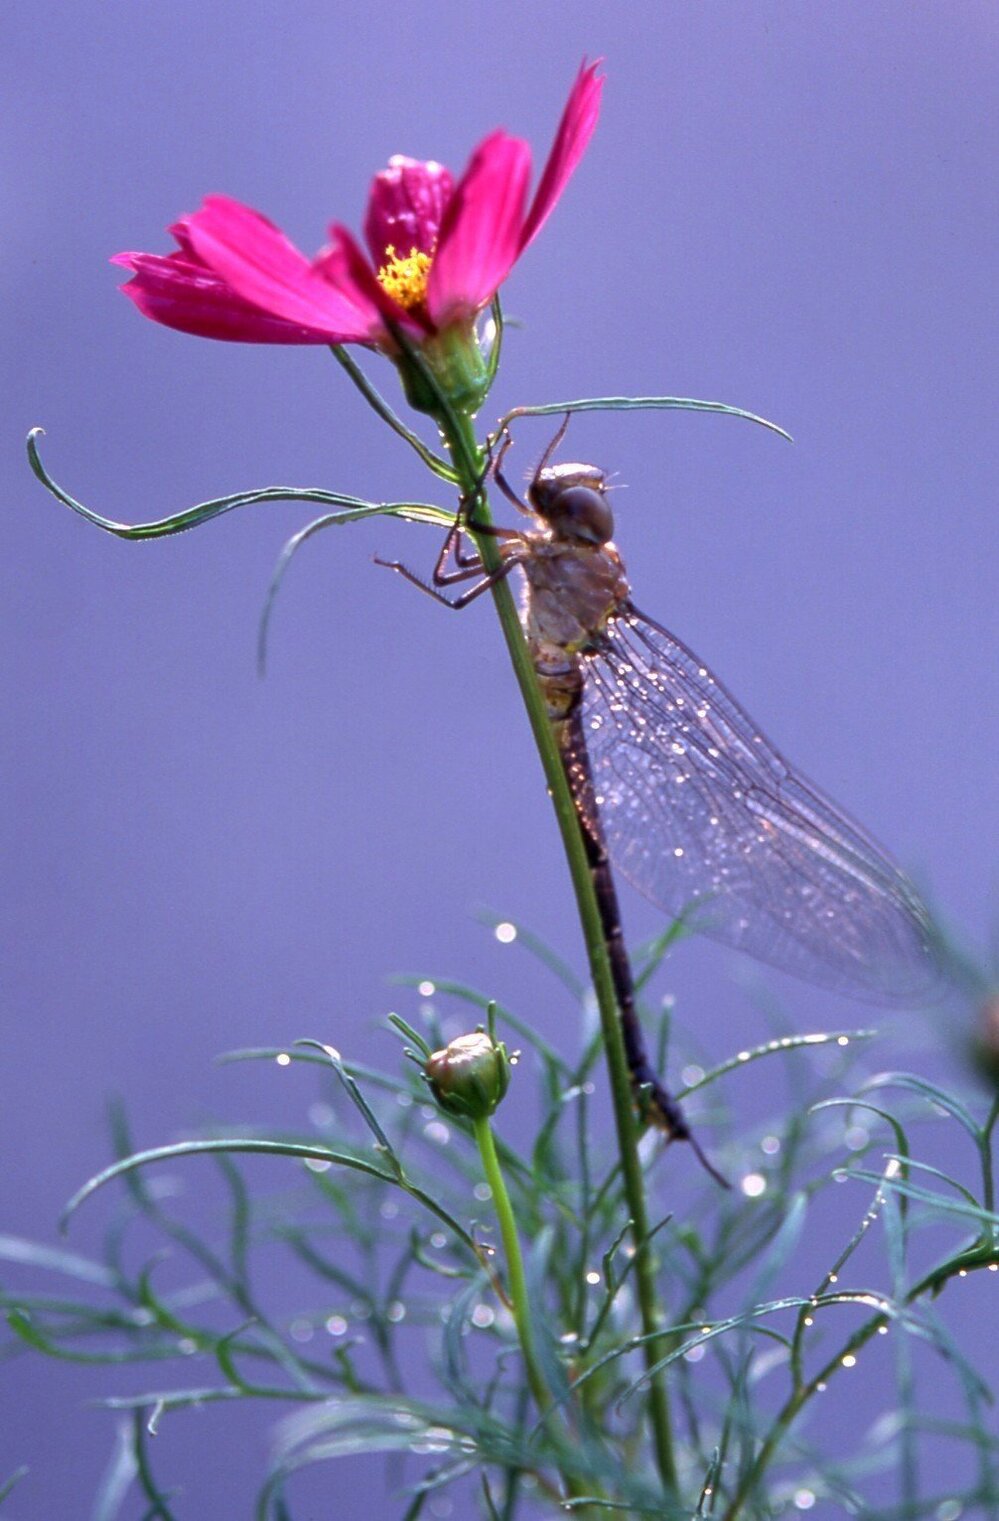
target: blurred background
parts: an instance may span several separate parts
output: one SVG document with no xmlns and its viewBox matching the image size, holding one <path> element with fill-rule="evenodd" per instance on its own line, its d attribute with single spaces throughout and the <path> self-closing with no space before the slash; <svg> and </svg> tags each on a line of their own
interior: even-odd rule
<svg viewBox="0 0 999 1521">
<path fill-rule="evenodd" d="M 382 499 L 435 491 L 408 451 L 367 412 L 325 351 L 205 343 L 146 323 L 118 293 L 108 258 L 121 249 L 167 250 L 166 224 L 217 190 L 259 207 L 311 253 L 334 217 L 359 227 L 370 175 L 397 151 L 454 166 L 496 124 L 529 138 L 541 164 L 581 56 L 606 58 L 605 110 L 585 163 L 504 293 L 513 326 L 489 409 L 595 394 L 668 392 L 737 403 L 781 422 L 795 445 L 733 419 L 651 414 L 577 419 L 568 451 L 619 473 L 618 538 L 639 604 L 694 646 L 801 768 L 887 842 L 964 945 L 984 960 L 996 926 L 996 298 L 999 21 L 988 0 L 958 5 L 647 0 L 373 9 L 325 4 L 41 0 L 0 16 L 5 65 L 2 407 L 5 913 L 2 1230 L 54 1242 L 58 1209 L 108 1157 L 107 1100 L 125 1097 L 139 1146 L 159 1144 L 204 1121 L 290 1122 L 308 1106 L 309 1074 L 213 1064 L 220 1051 L 314 1035 L 371 1064 L 398 1060 L 378 1022 L 391 1007 L 412 1016 L 416 995 L 387 985 L 392 972 L 461 977 L 508 1001 L 571 1051 L 579 1032 L 518 946 L 501 946 L 474 916 L 486 906 L 536 929 L 581 968 L 579 933 L 538 765 L 488 602 L 455 619 L 370 563 L 375 552 L 430 566 L 437 540 L 423 529 L 374 523 L 319 537 L 293 565 L 276 611 L 267 680 L 255 675 L 256 621 L 276 553 L 309 509 L 267 505 L 163 544 L 123 545 L 62 510 L 27 472 L 23 435 L 42 423 L 46 464 L 65 487 L 107 516 L 137 522 L 240 487 L 311 484 Z M 111 1420 L 84 1402 L 116 1386 L 113 1374 L 33 1360 L 8 1371 L 0 1398 L 0 1476 L 28 1462 L 12 1517 L 85 1516 L 111 1448 Z M 684 944 L 669 962 L 661 990 L 675 995 L 679 1039 L 709 1061 L 768 1036 L 775 1002 L 797 1028 L 870 1023 L 871 1012 L 797 986 L 708 944 Z M 184 1518 L 247 1515 L 265 1449 L 265 1418 L 212 1410 L 167 1426 L 156 1459 L 185 1490 Z M 967 1032 L 957 1020 L 911 1023 L 920 1071 L 946 1076 Z M 513 473 L 537 460 L 551 429 L 542 421 L 519 427 Z M 625 889 L 626 924 L 636 938 L 661 927 L 654 909 Z M 377 1480 L 364 1505 L 368 1517 L 402 1513 Z M 73 1246 L 94 1242 L 101 1201 L 74 1225 Z"/>
</svg>

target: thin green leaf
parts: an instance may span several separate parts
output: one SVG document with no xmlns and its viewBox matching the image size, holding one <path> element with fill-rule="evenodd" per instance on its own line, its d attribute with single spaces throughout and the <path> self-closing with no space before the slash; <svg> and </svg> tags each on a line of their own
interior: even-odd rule
<svg viewBox="0 0 999 1521">
<path fill-rule="evenodd" d="M 161 1521 L 175 1521 L 173 1513 L 169 1508 L 168 1497 L 161 1492 L 151 1472 L 146 1447 L 146 1434 L 140 1412 L 136 1412 L 133 1419 L 133 1438 L 138 1480 L 145 1496 L 152 1503 L 146 1514 L 152 1521 L 154 1517 Z"/>
<path fill-rule="evenodd" d="M 54 481 L 41 461 L 36 440 L 45 433 L 43 428 L 35 428 L 28 434 L 27 451 L 32 470 L 49 492 L 65 505 L 94 525 L 118 537 L 129 540 L 144 540 L 168 536 L 189 530 L 238 508 L 276 501 L 308 502 L 347 509 L 346 521 L 370 516 L 392 515 L 447 527 L 454 517 L 430 503 L 374 503 L 349 494 L 331 492 L 320 488 L 269 487 L 235 493 L 207 501 L 160 519 L 138 524 L 125 524 L 102 516 L 73 497 Z"/>
<path fill-rule="evenodd" d="M 486 371 L 486 390 L 490 389 L 498 371 L 501 356 L 505 322 L 499 293 L 497 292 L 490 306 L 491 319 L 493 330 L 491 343 L 489 349 Z"/>
<path fill-rule="evenodd" d="M 361 369 L 344 345 L 332 344 L 330 348 L 333 355 L 361 394 L 379 417 L 389 425 L 419 456 L 432 472 L 451 484 L 457 483 L 457 475 L 451 466 L 428 447 L 421 438 L 402 421 Z"/>
<path fill-rule="evenodd" d="M 425 1061 L 432 1053 L 432 1048 L 419 1031 L 402 1017 L 393 1011 L 387 1017 L 387 1021 L 394 1030 L 412 1043 L 415 1048 L 415 1052 Z"/>
<path fill-rule="evenodd" d="M 587 987 L 569 965 L 545 940 L 527 927 L 491 910 L 482 910 L 476 916 L 479 921 L 494 930 L 500 925 L 511 925 L 514 932 L 513 941 L 531 954 L 560 981 L 573 998 L 578 1001 L 582 999 Z"/>
<path fill-rule="evenodd" d="M 291 536 L 284 545 L 273 570 L 266 592 L 258 624 L 257 655 L 258 675 L 263 676 L 266 672 L 267 650 L 270 625 L 276 599 L 291 562 L 306 542 L 327 528 L 344 525 L 375 515 L 395 516 L 408 521 L 424 523 L 447 529 L 453 524 L 453 516 L 428 504 L 392 504 L 374 504 L 321 515 Z"/>
<path fill-rule="evenodd" d="M 495 1004 L 498 1021 L 506 1024 L 531 1045 L 545 1061 L 564 1078 L 571 1078 L 571 1069 L 558 1052 L 544 1040 L 530 1023 L 513 1014 L 508 1008 L 465 984 L 452 979 L 427 978 L 425 974 L 399 974 L 390 979 L 394 985 L 418 988 L 425 981 L 432 982 L 435 992 L 461 999 L 487 1014 L 490 1004 Z"/>
<path fill-rule="evenodd" d="M 906 1072 L 886 1072 L 875 1076 L 865 1083 L 860 1091 L 867 1092 L 885 1087 L 901 1088 L 918 1094 L 946 1111 L 960 1123 L 976 1143 L 980 1143 L 982 1130 L 965 1106 L 952 1095 L 925 1079 Z"/>
<path fill-rule="evenodd" d="M 10 1328 L 18 1338 L 35 1350 L 54 1360 L 85 1365 L 116 1365 L 132 1362 L 152 1360 L 157 1357 L 173 1357 L 178 1355 L 176 1347 L 156 1349 L 148 1346 L 132 1350 L 118 1350 L 107 1352 L 87 1352 L 62 1346 L 45 1333 L 29 1315 L 16 1308 L 7 1312 L 6 1319 Z"/>
<path fill-rule="evenodd" d="M 855 1040 L 866 1040 L 876 1037 L 877 1031 L 870 1029 L 855 1029 L 797 1035 L 789 1035 L 774 1039 L 753 1048 L 741 1051 L 734 1057 L 717 1066 L 689 1085 L 678 1089 L 676 1097 L 681 1099 L 706 1086 L 732 1071 L 768 1056 L 808 1047 L 824 1046 L 834 1042 L 844 1046 Z"/>
<path fill-rule="evenodd" d="M 487 1513 L 488 1521 L 501 1521 L 499 1513 L 493 1500 L 491 1491 L 487 1476 L 484 1472 L 481 1476 L 481 1485 Z"/>
<path fill-rule="evenodd" d="M 640 948 L 637 958 L 640 967 L 635 978 L 635 987 L 637 992 L 641 992 L 654 975 L 670 950 L 683 939 L 694 934 L 681 915 L 676 918 L 648 944 Z"/>
<path fill-rule="evenodd" d="M 137 1474 L 137 1470 L 131 1426 L 131 1422 L 120 1420 L 117 1424 L 115 1445 L 107 1468 L 101 1479 L 91 1515 L 91 1521 L 118 1521 L 124 1502 Z"/>
<path fill-rule="evenodd" d="M 898 1152 L 907 1162 L 910 1151 L 907 1134 L 903 1126 L 896 1116 L 868 1101 L 850 1097 L 839 1097 L 821 1101 L 810 1106 L 809 1113 L 815 1113 L 829 1108 L 844 1107 L 851 1110 L 858 1108 L 874 1114 L 886 1122 L 894 1133 Z"/>
<path fill-rule="evenodd" d="M 15 1470 L 0 1486 L 0 1503 L 2 1503 L 11 1493 L 17 1484 L 29 1473 L 29 1469 L 27 1465 L 22 1465 Z"/>
<path fill-rule="evenodd" d="M 61 1273 L 94 1285 L 110 1288 L 117 1286 L 119 1282 L 118 1276 L 106 1267 L 76 1254 L 47 1247 L 22 1238 L 0 1235 L 0 1258 L 23 1265 Z"/>
<path fill-rule="evenodd" d="M 311 1038 L 303 1038 L 294 1044 L 323 1051 L 344 1089 L 374 1137 L 377 1147 L 386 1157 L 395 1171 L 401 1168 L 393 1148 L 380 1123 L 364 1097 L 357 1082 L 347 1071 L 337 1050 L 333 1047 Z"/>
<path fill-rule="evenodd" d="M 999 1226 L 999 1215 L 987 1210 L 975 1203 L 969 1204 L 962 1200 L 955 1200 L 936 1192 L 919 1188 L 900 1177 L 893 1177 L 871 1172 L 865 1169 L 846 1169 L 845 1177 L 879 1184 L 918 1202 L 932 1206 L 944 1213 L 975 1220 L 983 1225 Z"/>
<path fill-rule="evenodd" d="M 717 402 L 665 396 L 645 396 L 635 397 L 611 396 L 512 408 L 500 421 L 497 430 L 497 436 L 516 418 L 594 411 L 678 410 L 727 415 L 743 419 L 758 424 L 791 442 L 791 435 L 777 425 L 752 412 Z"/>
<path fill-rule="evenodd" d="M 361 1172 L 380 1181 L 398 1186 L 440 1218 L 478 1258 L 479 1250 L 470 1234 L 428 1194 L 404 1176 L 384 1171 L 361 1158 L 324 1147 L 297 1143 L 245 1138 L 190 1141 L 143 1151 L 118 1161 L 90 1179 L 69 1201 L 60 1218 L 60 1228 L 65 1229 L 69 1219 L 79 1206 L 98 1189 L 115 1178 L 126 1175 L 151 1163 L 193 1155 L 225 1152 L 281 1156 L 322 1161 Z"/>
</svg>

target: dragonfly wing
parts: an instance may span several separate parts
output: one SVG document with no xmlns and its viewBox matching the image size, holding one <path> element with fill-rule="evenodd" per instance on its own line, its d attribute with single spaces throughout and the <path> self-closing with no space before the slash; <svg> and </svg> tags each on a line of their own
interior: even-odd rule
<svg viewBox="0 0 999 1521">
<path fill-rule="evenodd" d="M 717 679 L 679 640 L 631 607 L 616 616 L 586 656 L 582 726 L 593 783 L 578 800 L 600 816 L 590 824 L 602 830 L 611 858 L 624 876 L 670 916 L 684 916 L 692 927 L 804 979 L 877 1002 L 912 1002 L 929 996 L 940 979 L 933 926 L 915 890 L 901 871 L 869 836 L 788 765 Z"/>
</svg>

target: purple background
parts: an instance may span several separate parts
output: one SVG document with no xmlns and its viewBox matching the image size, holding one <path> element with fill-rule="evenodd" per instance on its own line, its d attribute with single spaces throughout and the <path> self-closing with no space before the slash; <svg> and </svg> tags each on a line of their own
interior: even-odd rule
<svg viewBox="0 0 999 1521">
<path fill-rule="evenodd" d="M 48 466 L 70 490 L 112 517 L 143 520 L 222 492 L 281 481 L 392 498 L 435 489 L 353 394 L 325 351 L 215 345 L 154 328 L 117 295 L 107 257 L 121 248 L 167 249 L 163 226 L 214 189 L 256 204 L 311 251 L 334 215 L 359 226 L 369 175 L 397 150 L 461 165 L 476 140 L 498 123 L 530 138 L 540 162 L 581 55 L 606 55 L 605 115 L 576 181 L 506 290 L 512 328 L 494 407 L 590 394 L 667 391 L 743 404 L 789 427 L 795 448 L 741 422 L 676 415 L 578 419 L 571 450 L 621 473 L 618 538 L 640 603 L 695 645 L 787 752 L 886 841 L 979 950 L 994 929 L 997 713 L 995 528 L 997 17 L 993 4 L 633 2 L 391 8 L 297 4 L 41 0 L 5 10 L 3 415 L 6 860 L 3 1229 L 54 1240 L 54 1217 L 72 1190 L 107 1159 L 105 1097 L 127 1095 L 140 1144 L 157 1144 L 205 1117 L 290 1118 L 307 1098 L 304 1080 L 286 1110 L 273 1070 L 213 1067 L 218 1051 L 315 1033 L 372 1062 L 395 1059 L 371 1021 L 406 1000 L 384 986 L 395 969 L 459 975 L 515 1001 L 557 1039 L 559 1010 L 535 1006 L 537 973 L 472 921 L 485 903 L 544 932 L 577 965 L 582 959 L 562 862 L 523 716 L 488 605 L 455 620 L 369 564 L 374 551 L 429 563 L 434 541 L 412 529 L 364 525 L 316 541 L 293 568 L 277 611 L 268 681 L 253 671 L 257 611 L 278 548 L 307 512 L 270 505 L 158 546 L 122 545 L 73 518 L 45 496 L 23 464 L 23 433 L 42 422 Z M 0 1422 L 0 1478 L 24 1460 L 34 1472 L 9 1506 L 12 1517 L 84 1516 L 111 1444 L 108 1417 L 80 1407 L 114 1375 L 20 1362 Z M 718 1059 L 769 1031 L 754 989 L 781 983 L 709 946 L 691 946 L 670 963 L 681 1023 Z M 217 1412 L 176 1425 L 158 1468 L 187 1485 L 184 1518 L 245 1515 L 260 1451 L 233 1416 Z M 865 1022 L 865 1010 L 786 985 L 795 1022 Z M 522 426 L 515 469 L 526 467 L 546 439 L 546 423 Z M 624 908 L 634 934 L 657 928 L 655 912 L 628 891 Z M 79 1220 L 72 1244 L 95 1241 L 94 1221 Z"/>
</svg>

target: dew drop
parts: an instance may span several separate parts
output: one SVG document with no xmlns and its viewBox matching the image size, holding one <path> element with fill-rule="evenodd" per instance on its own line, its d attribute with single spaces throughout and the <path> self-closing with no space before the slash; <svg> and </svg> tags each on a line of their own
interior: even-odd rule
<svg viewBox="0 0 999 1521">
<path fill-rule="evenodd" d="M 491 1305 L 480 1303 L 474 1307 L 471 1316 L 471 1321 L 478 1328 L 487 1328 L 493 1325 L 495 1318 L 495 1312 Z"/>
<path fill-rule="evenodd" d="M 291 1055 L 286 1052 L 280 1052 L 275 1058 L 276 1064 L 280 1066 L 287 1066 L 291 1064 L 292 1059 Z"/>
<path fill-rule="evenodd" d="M 328 1317 L 325 1322 L 325 1327 L 328 1333 L 334 1337 L 339 1337 L 345 1334 L 348 1327 L 348 1322 L 343 1316 L 335 1314 Z"/>
<path fill-rule="evenodd" d="M 422 998 L 427 999 L 432 998 L 436 991 L 436 986 L 434 982 L 429 980 L 423 980 L 418 985 L 417 991 Z"/>
<path fill-rule="evenodd" d="M 705 1348 L 703 1344 L 696 1344 L 688 1349 L 683 1355 L 685 1360 L 689 1363 L 697 1363 L 701 1361 L 705 1355 Z"/>
<path fill-rule="evenodd" d="M 386 1317 L 390 1323 L 396 1324 L 400 1322 L 405 1318 L 406 1308 L 402 1301 L 398 1300 L 394 1300 L 388 1306 L 386 1312 Z"/>
<path fill-rule="evenodd" d="M 430 1243 L 433 1248 L 437 1250 L 441 1250 L 447 1245 L 447 1235 L 442 1231 L 435 1231 L 430 1237 Z"/>
<path fill-rule="evenodd" d="M 704 1078 L 705 1074 L 704 1069 L 697 1065 L 692 1064 L 684 1067 L 681 1071 L 681 1079 L 684 1085 L 688 1087 L 692 1086 L 700 1082 Z"/>
<path fill-rule="evenodd" d="M 802 1488 L 796 1491 L 793 1498 L 795 1507 L 800 1510 L 809 1510 L 815 1505 L 816 1497 L 814 1493 L 810 1489 Z"/>
<path fill-rule="evenodd" d="M 760 1143 L 760 1148 L 766 1155 L 771 1156 L 776 1154 L 780 1151 L 781 1143 L 779 1137 L 772 1135 L 768 1135 L 763 1137 Z"/>
<path fill-rule="evenodd" d="M 492 1198 L 492 1192 L 488 1183 L 480 1182 L 475 1185 L 473 1191 L 474 1197 L 480 1201 L 486 1201 Z"/>
<path fill-rule="evenodd" d="M 585 1275 L 585 1280 L 588 1285 L 595 1286 L 601 1282 L 601 1274 L 594 1270 L 590 1270 Z"/>
<path fill-rule="evenodd" d="M 311 1341 L 315 1333 L 315 1329 L 311 1322 L 303 1318 L 297 1318 L 290 1323 L 289 1333 L 293 1341 L 302 1344 Z"/>
<path fill-rule="evenodd" d="M 755 1198 L 761 1196 L 766 1190 L 767 1185 L 766 1178 L 760 1173 L 749 1173 L 742 1178 L 740 1185 L 742 1191 L 748 1198 Z"/>
<path fill-rule="evenodd" d="M 842 1359 L 842 1366 L 845 1368 L 851 1368 L 856 1365 L 857 1359 L 855 1355 L 851 1354 L 845 1354 Z"/>
<path fill-rule="evenodd" d="M 495 937 L 501 944 L 509 944 L 515 941 L 517 937 L 517 928 L 513 923 L 504 921 L 496 926 L 494 931 Z"/>
</svg>

